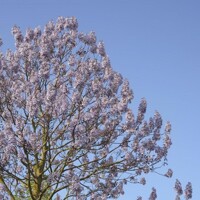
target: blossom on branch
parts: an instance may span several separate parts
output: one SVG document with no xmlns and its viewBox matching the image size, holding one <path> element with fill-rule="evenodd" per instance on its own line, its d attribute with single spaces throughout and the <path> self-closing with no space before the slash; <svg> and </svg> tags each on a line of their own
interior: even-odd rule
<svg viewBox="0 0 200 200">
<path fill-rule="evenodd" d="M 2 198 L 19 199 L 31 199 L 35 200 L 46 199 L 61 199 L 64 190 L 64 199 L 90 200 L 117 198 L 124 193 L 124 184 L 131 183 L 140 183 L 144 185 L 146 181 L 143 176 L 154 171 L 161 166 L 165 165 L 168 151 L 171 145 L 170 132 L 172 127 L 168 121 L 164 132 L 162 128 L 163 121 L 158 111 L 149 120 L 145 119 L 147 103 L 143 97 L 136 114 L 129 108 L 134 97 L 128 81 L 119 74 L 113 70 L 103 42 L 98 42 L 94 32 L 85 34 L 78 31 L 78 23 L 75 17 L 69 18 L 59 17 L 56 22 L 51 21 L 46 24 L 43 31 L 38 27 L 34 29 L 28 29 L 24 36 L 19 27 L 14 26 L 12 30 L 16 47 L 15 51 L 8 50 L 5 55 L 0 54 L 0 118 L 1 122 L 0 137 L 0 194 Z M 188 184 L 185 194 L 189 200 L 191 196 L 191 185 Z M 155 200 L 157 196 L 154 187 L 149 199 Z M 165 176 L 169 177 L 173 176 L 170 169 Z M 182 193 L 177 182 L 178 194 Z M 22 194 L 22 190 L 27 192 Z"/>
</svg>

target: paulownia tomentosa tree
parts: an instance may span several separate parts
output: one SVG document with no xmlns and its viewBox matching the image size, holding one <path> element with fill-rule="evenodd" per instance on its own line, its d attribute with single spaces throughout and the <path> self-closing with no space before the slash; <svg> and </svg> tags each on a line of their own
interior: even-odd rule
<svg viewBox="0 0 200 200">
<path fill-rule="evenodd" d="M 115 198 L 124 193 L 123 186 L 129 182 L 145 184 L 144 173 L 154 172 L 156 168 L 166 163 L 166 156 L 171 144 L 170 136 L 171 124 L 167 122 L 165 130 L 161 131 L 162 122 L 161 115 L 157 112 L 147 121 L 143 118 L 146 111 L 146 100 L 142 99 L 138 109 L 138 113 L 134 115 L 128 104 L 133 100 L 133 93 L 129 86 L 128 81 L 112 69 L 102 42 L 97 42 L 94 31 L 87 34 L 79 32 L 77 21 L 74 17 L 70 18 L 59 17 L 56 23 L 51 21 L 46 25 L 43 32 L 38 28 L 28 29 L 24 36 L 16 25 L 12 30 L 14 36 L 16 48 L 14 51 L 9 50 L 5 53 L 0 53 L 0 117 L 1 121 L 0 142 L 0 191 L 1 199 L 9 199 L 14 200 L 21 199 L 44 200 L 59 199 L 60 191 L 64 195 L 63 199 L 94 200 L 105 200 L 111 198 Z M 153 189 L 150 199 L 156 199 L 155 189 Z M 170 169 L 165 175 L 169 177 L 173 174 Z M 191 188 L 187 189 L 189 199 Z"/>
</svg>

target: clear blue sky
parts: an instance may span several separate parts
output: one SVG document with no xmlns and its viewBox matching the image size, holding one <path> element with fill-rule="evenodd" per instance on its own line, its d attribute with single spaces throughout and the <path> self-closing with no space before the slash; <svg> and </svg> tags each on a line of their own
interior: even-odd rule
<svg viewBox="0 0 200 200">
<path fill-rule="evenodd" d="M 173 145 L 169 153 L 169 165 L 174 171 L 174 177 L 170 180 L 155 174 L 148 177 L 148 183 L 146 187 L 133 185 L 129 185 L 125 189 L 126 194 L 119 200 L 130 200 L 135 199 L 141 193 L 147 200 L 152 186 L 158 187 L 158 200 L 173 200 L 175 195 L 173 188 L 176 177 L 180 179 L 184 185 L 190 180 L 193 185 L 194 195 L 193 200 L 200 200 L 200 86 L 200 1 L 196 0 L 107 0 L 25 0 L 1 0 L 0 9 L 0 34 L 4 42 L 4 48 L 13 48 L 13 41 L 10 31 L 12 26 L 16 24 L 24 30 L 28 27 L 42 26 L 51 19 L 55 20 L 59 16 L 77 16 L 79 23 L 79 30 L 84 32 L 95 31 L 99 40 L 104 40 L 107 52 L 110 57 L 113 68 L 118 71 L 129 80 L 135 94 L 135 100 L 132 107 L 136 109 L 139 101 L 142 97 L 146 97 L 148 104 L 148 115 L 153 115 L 154 110 L 158 110 L 163 117 L 164 121 L 170 120 L 173 128 L 172 135 Z"/>
</svg>

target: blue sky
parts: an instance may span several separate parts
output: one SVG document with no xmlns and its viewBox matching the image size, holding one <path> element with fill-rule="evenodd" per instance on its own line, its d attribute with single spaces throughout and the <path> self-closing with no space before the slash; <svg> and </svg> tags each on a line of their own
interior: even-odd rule
<svg viewBox="0 0 200 200">
<path fill-rule="evenodd" d="M 147 116 L 152 115 L 156 109 L 161 113 L 164 121 L 170 120 L 172 124 L 172 137 L 173 145 L 168 155 L 169 165 L 174 171 L 174 177 L 170 180 L 155 174 L 148 176 L 148 183 L 145 187 L 133 185 L 128 185 L 125 189 L 125 195 L 120 198 L 120 200 L 130 200 L 135 199 L 140 194 L 147 199 L 153 185 L 158 189 L 158 200 L 173 200 L 175 195 L 173 188 L 176 177 L 180 179 L 184 186 L 188 180 L 192 182 L 194 191 L 193 200 L 200 200 L 200 156 L 200 131 L 199 127 L 200 123 L 200 24 L 200 1 L 196 0 L 168 0 L 164 1 L 156 0 L 103 0 L 99 1 L 91 0 L 17 0 L 1 0 L 0 25 L 0 35 L 3 39 L 4 43 L 4 48 L 13 48 L 13 39 L 10 33 L 12 26 L 16 24 L 24 30 L 28 27 L 42 26 L 51 19 L 55 20 L 59 16 L 74 16 L 78 18 L 79 26 L 79 30 L 84 32 L 95 31 L 99 40 L 103 40 L 105 44 L 107 52 L 111 60 L 113 68 L 129 80 L 135 95 L 135 99 L 133 102 L 132 107 L 135 111 L 142 96 L 146 98 L 148 103 Z"/>
</svg>

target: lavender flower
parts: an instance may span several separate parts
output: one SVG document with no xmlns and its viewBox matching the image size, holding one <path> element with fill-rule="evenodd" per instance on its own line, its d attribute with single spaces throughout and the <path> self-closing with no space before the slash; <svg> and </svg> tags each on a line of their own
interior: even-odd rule
<svg viewBox="0 0 200 200">
<path fill-rule="evenodd" d="M 152 188 L 152 191 L 150 195 L 149 200 L 156 200 L 157 196 L 156 189 L 154 188 Z"/>
<path fill-rule="evenodd" d="M 171 178 L 173 174 L 173 173 L 172 169 L 168 169 L 167 173 L 165 175 L 166 177 Z"/>
<path fill-rule="evenodd" d="M 175 185 L 175 187 L 174 187 L 178 195 L 182 195 L 183 193 L 182 187 L 180 182 L 177 178 L 176 180 Z"/>
<path fill-rule="evenodd" d="M 185 194 L 185 199 L 187 200 L 192 198 L 192 185 L 189 181 L 188 184 L 187 184 L 184 192 Z"/>
</svg>

